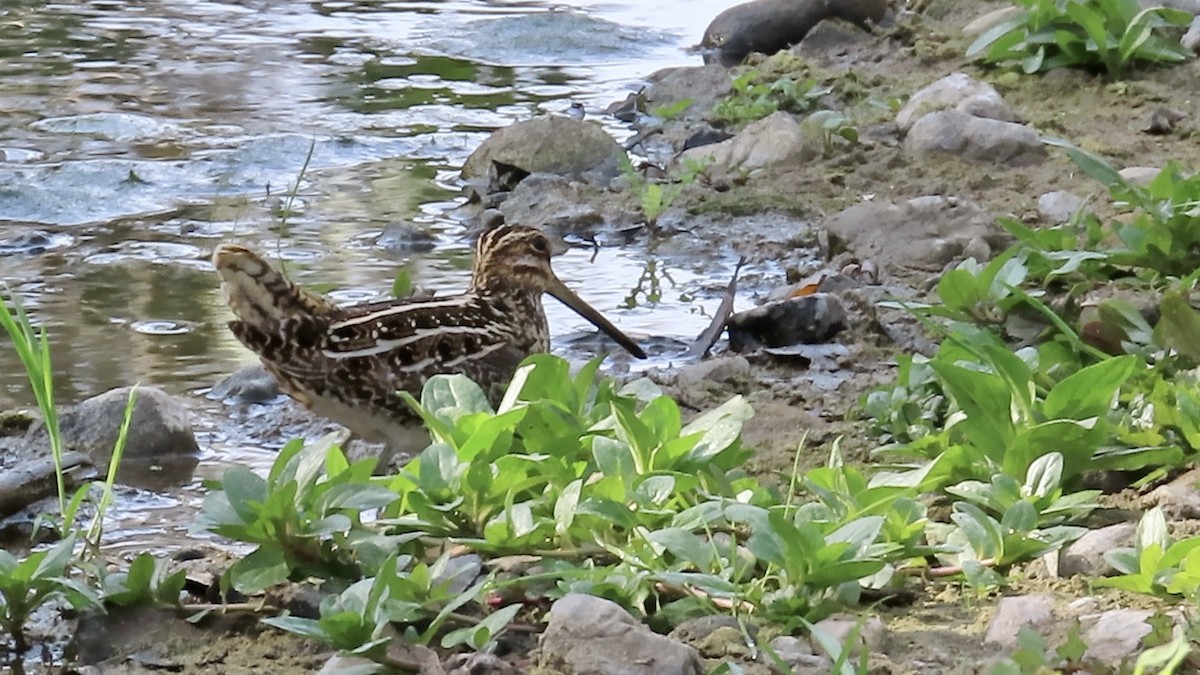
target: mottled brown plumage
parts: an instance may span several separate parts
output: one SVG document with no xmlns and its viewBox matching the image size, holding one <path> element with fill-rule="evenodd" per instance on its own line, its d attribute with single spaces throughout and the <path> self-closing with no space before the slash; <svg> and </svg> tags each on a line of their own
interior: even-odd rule
<svg viewBox="0 0 1200 675">
<path fill-rule="evenodd" d="M 549 331 L 540 296 L 548 292 L 604 331 L 638 358 L 645 358 L 644 351 L 560 282 L 550 267 L 550 241 L 536 229 L 504 225 L 482 235 L 477 245 L 471 285 L 464 294 L 429 300 L 390 300 L 340 308 L 326 298 L 297 287 L 251 250 L 235 245 L 220 245 L 213 257 L 227 302 L 238 320 L 228 323 L 234 335 L 257 355 L 285 392 L 316 413 L 340 423 L 366 439 L 386 442 L 391 450 L 411 450 L 415 439 L 415 416 L 395 391 L 404 390 L 418 397 L 426 379 L 437 373 L 464 373 L 497 398 L 521 362 L 528 354 L 549 351 Z"/>
</svg>

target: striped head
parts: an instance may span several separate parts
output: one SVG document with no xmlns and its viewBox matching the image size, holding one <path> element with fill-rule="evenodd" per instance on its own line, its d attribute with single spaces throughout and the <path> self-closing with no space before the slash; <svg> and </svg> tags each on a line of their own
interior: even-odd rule
<svg viewBox="0 0 1200 675">
<path fill-rule="evenodd" d="M 477 242 L 472 277 L 472 290 L 484 291 L 518 290 L 536 292 L 546 292 L 558 281 L 550 265 L 551 249 L 550 239 L 540 231 L 531 227 L 503 225 L 483 233 Z"/>
<path fill-rule="evenodd" d="M 513 292 L 540 294 L 547 293 L 559 300 L 600 329 L 638 358 L 646 358 L 644 351 L 631 339 L 623 334 L 597 311 L 585 302 L 558 279 L 550 264 L 551 246 L 549 238 L 539 230 L 524 226 L 503 225 L 481 234 L 477 245 L 470 291 L 482 294 L 494 294 Z"/>
</svg>

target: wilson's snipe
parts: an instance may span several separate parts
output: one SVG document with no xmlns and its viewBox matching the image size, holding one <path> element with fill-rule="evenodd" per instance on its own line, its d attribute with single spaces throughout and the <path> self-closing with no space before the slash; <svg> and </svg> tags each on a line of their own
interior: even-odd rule
<svg viewBox="0 0 1200 675">
<path fill-rule="evenodd" d="M 528 227 L 502 226 L 484 233 L 478 241 L 471 285 L 464 294 L 435 299 L 383 301 L 343 307 L 293 284 L 255 253 L 237 245 L 220 245 L 212 257 L 227 301 L 237 319 L 228 324 L 235 337 L 256 353 L 287 394 L 318 414 L 343 424 L 361 437 L 389 445 L 381 467 L 396 450 L 413 450 L 422 434 L 413 413 L 395 391 L 402 390 L 419 397 L 424 382 L 434 374 L 464 373 L 483 387 L 496 402 L 521 361 L 530 354 L 549 350 L 549 331 L 540 296 L 549 293 L 601 329 L 639 359 L 645 357 L 643 350 L 556 278 L 550 264 L 550 242 L 542 232 Z"/>
</svg>

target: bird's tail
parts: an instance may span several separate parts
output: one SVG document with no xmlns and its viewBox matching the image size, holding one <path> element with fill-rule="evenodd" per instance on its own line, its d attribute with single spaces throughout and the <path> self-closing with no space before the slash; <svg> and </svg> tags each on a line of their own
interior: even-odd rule
<svg viewBox="0 0 1200 675">
<path fill-rule="evenodd" d="M 256 253 L 244 247 L 226 244 L 218 247 L 214 253 L 212 260 L 222 280 L 222 288 L 227 303 L 239 320 L 257 328 L 265 330 L 290 318 L 325 314 L 337 308 L 327 299 L 296 286 Z"/>
</svg>

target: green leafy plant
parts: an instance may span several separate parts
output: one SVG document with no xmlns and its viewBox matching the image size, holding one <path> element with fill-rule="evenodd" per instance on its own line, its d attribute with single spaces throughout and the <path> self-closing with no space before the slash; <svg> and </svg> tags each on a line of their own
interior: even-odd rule
<svg viewBox="0 0 1200 675">
<path fill-rule="evenodd" d="M 650 227 L 655 227 L 660 216 L 669 208 L 685 189 L 707 170 L 708 162 L 689 159 L 685 159 L 681 167 L 674 171 L 665 183 L 646 178 L 634 167 L 628 157 L 622 156 L 621 161 L 621 169 L 637 199 L 646 223 Z"/>
<path fill-rule="evenodd" d="M 858 142 L 859 134 L 851 118 L 840 112 L 832 110 L 818 110 L 807 115 L 801 123 L 801 127 L 814 133 L 822 140 L 825 155 L 831 154 L 839 139 L 853 145 Z"/>
<path fill-rule="evenodd" d="M 713 121 L 720 124 L 740 124 L 764 118 L 779 110 L 796 113 L 807 113 L 816 108 L 821 98 L 832 92 L 832 88 L 820 85 L 815 79 L 796 80 L 785 78 L 769 83 L 763 81 L 763 76 L 758 70 L 750 69 L 732 79 L 732 92 L 714 105 L 708 116 Z"/>
<path fill-rule="evenodd" d="M 186 582 L 186 571 L 182 569 L 171 570 L 170 561 L 165 558 L 156 557 L 149 553 L 143 553 L 135 558 L 124 571 L 106 572 L 99 570 L 100 590 L 105 603 L 126 606 L 157 606 L 180 607 L 180 596 Z"/>
<path fill-rule="evenodd" d="M 670 104 L 661 106 L 653 109 L 650 114 L 666 121 L 670 121 L 678 118 L 684 112 L 694 104 L 692 98 L 685 98 Z"/>
<path fill-rule="evenodd" d="M 68 576 L 74 553 L 76 539 L 72 534 L 51 548 L 34 552 L 20 560 L 0 548 L 0 625 L 12 636 L 14 650 L 18 657 L 29 649 L 24 626 L 31 615 L 38 608 L 55 599 L 63 599 L 77 610 L 102 608 L 102 601 L 94 589 Z"/>
<path fill-rule="evenodd" d="M 371 478 L 374 459 L 350 465 L 330 435 L 306 447 L 300 440 L 289 443 L 281 451 L 266 479 L 244 468 L 230 468 L 204 501 L 203 511 L 197 526 L 229 538 L 258 544 L 257 548 L 227 571 L 235 589 L 252 594 L 290 579 L 342 577 L 360 578 L 363 568 L 382 562 L 391 543 L 361 535 L 361 510 L 383 507 L 399 498 L 396 494 Z"/>
<path fill-rule="evenodd" d="M 1147 63 L 1175 63 L 1185 61 L 1189 55 L 1177 40 L 1163 34 L 1163 29 L 1186 26 L 1192 18 L 1188 12 L 1161 7 L 1142 9 L 1136 0 L 1014 0 L 1023 10 L 981 34 L 967 50 L 967 56 L 989 64 L 1018 66 L 1027 74 L 1063 67 L 1081 67 L 1102 70 L 1111 78 L 1120 79 L 1131 65 Z"/>
<path fill-rule="evenodd" d="M 1140 593 L 1181 596 L 1193 600 L 1200 596 L 1200 535 L 1172 542 L 1161 508 L 1155 507 L 1145 513 L 1139 522 L 1134 547 L 1116 549 L 1106 552 L 1105 558 L 1122 575 L 1096 580 L 1096 584 Z"/>
<path fill-rule="evenodd" d="M 65 522 L 73 522 L 73 513 L 68 513 L 68 498 L 64 481 L 62 456 L 64 451 L 55 402 L 51 354 L 45 329 L 40 327 L 36 332 L 16 296 L 11 296 L 13 310 L 9 308 L 9 297 L 0 302 L 0 323 L 8 334 L 11 343 L 28 376 L 30 387 L 42 416 L 50 441 L 52 458 L 54 462 L 60 513 Z"/>
</svg>

